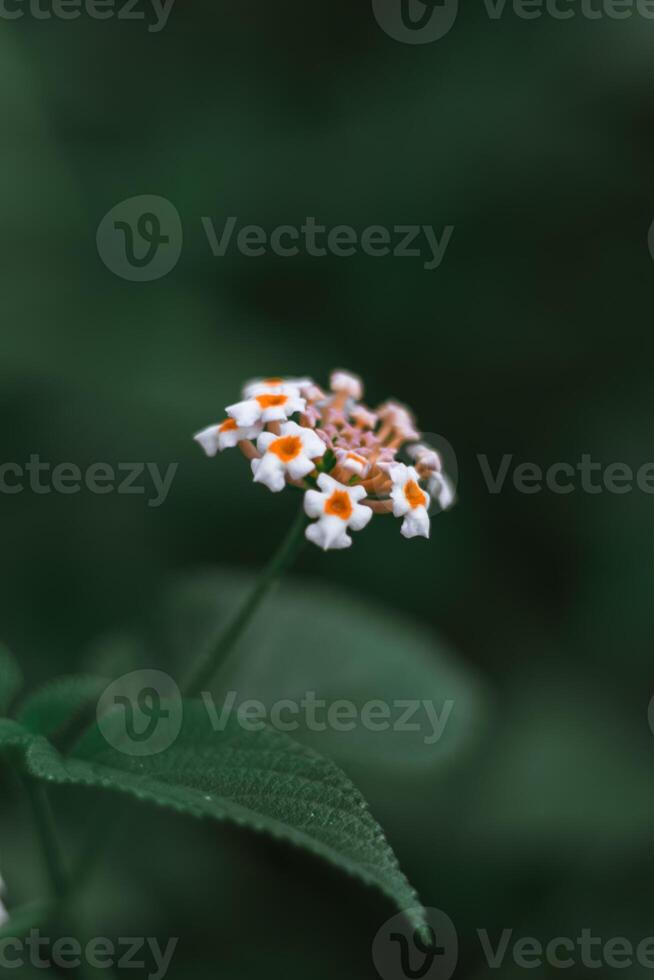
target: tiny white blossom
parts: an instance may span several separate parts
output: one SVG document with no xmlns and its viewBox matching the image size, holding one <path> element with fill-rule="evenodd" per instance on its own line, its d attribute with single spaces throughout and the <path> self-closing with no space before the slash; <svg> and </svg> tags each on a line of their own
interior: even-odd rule
<svg viewBox="0 0 654 980">
<path fill-rule="evenodd" d="M 388 401 L 377 409 L 378 416 L 384 421 L 396 426 L 401 426 L 405 428 L 412 428 L 414 424 L 414 418 L 410 411 L 404 406 L 397 402 L 392 401 Z"/>
<path fill-rule="evenodd" d="M 212 457 L 219 451 L 235 447 L 240 441 L 255 439 L 261 433 L 262 425 L 258 424 L 247 427 L 239 427 L 233 419 L 229 418 L 221 423 L 209 427 L 195 434 L 193 438 L 204 450 L 207 456 Z"/>
<path fill-rule="evenodd" d="M 315 467 L 314 460 L 323 456 L 327 447 L 320 437 L 310 428 L 303 427 L 291 421 L 281 425 L 279 435 L 268 432 L 261 433 L 257 442 L 257 449 L 263 454 L 261 459 L 252 459 L 251 466 L 255 482 L 261 482 L 274 492 L 282 491 L 286 483 L 286 475 L 295 480 L 301 479 L 310 473 Z"/>
<path fill-rule="evenodd" d="M 420 438 L 420 433 L 410 421 L 408 422 L 398 420 L 395 424 L 395 429 L 396 435 L 401 437 L 404 441 L 408 441 Z"/>
<path fill-rule="evenodd" d="M 357 400 L 361 399 L 363 395 L 363 384 L 360 378 L 357 376 L 345 371 L 334 371 L 330 377 L 330 387 L 333 392 L 338 393 L 344 393 L 350 398 Z"/>
<path fill-rule="evenodd" d="M 300 397 L 296 388 L 288 392 L 282 391 L 272 393 L 268 392 L 255 395 L 248 399 L 227 407 L 226 411 L 229 416 L 234 419 L 239 427 L 247 428 L 260 422 L 265 424 L 270 422 L 287 420 L 294 413 L 304 411 L 306 406 L 305 399 Z"/>
<path fill-rule="evenodd" d="M 351 410 L 350 415 L 357 425 L 365 428 L 374 429 L 379 419 L 378 415 L 361 405 L 355 407 Z"/>
<path fill-rule="evenodd" d="M 389 472 L 393 485 L 390 496 L 393 503 L 393 514 L 397 517 L 404 517 L 401 532 L 404 537 L 409 538 L 420 536 L 428 538 L 430 531 L 430 521 L 428 513 L 430 498 L 428 494 L 419 487 L 419 475 L 416 470 L 403 464 L 398 464 L 390 467 Z"/>
<path fill-rule="evenodd" d="M 362 478 L 366 476 L 370 466 L 369 461 L 359 453 L 342 448 L 336 449 L 336 456 L 341 468 L 352 474 Z"/>
<path fill-rule="evenodd" d="M 254 379 L 246 383 L 243 389 L 243 395 L 245 399 L 249 399 L 261 394 L 300 394 L 303 387 L 313 384 L 312 379 L 304 378 L 300 379 L 288 378 L 289 379 L 273 377 L 273 378 Z"/>
<path fill-rule="evenodd" d="M 442 462 L 439 454 L 433 449 L 425 444 L 416 444 L 408 448 L 407 452 L 410 457 L 415 460 L 417 465 L 426 470 L 433 472 L 440 472 L 442 469 Z"/>
<path fill-rule="evenodd" d="M 444 511 L 452 507 L 456 500 L 456 493 L 453 485 L 445 473 L 435 472 L 430 475 L 428 482 L 428 488 L 429 494 L 437 500 L 442 511 Z"/>
<path fill-rule="evenodd" d="M 308 526 L 305 533 L 308 540 L 325 550 L 349 548 L 353 540 L 347 533 L 348 528 L 355 531 L 363 529 L 372 518 L 372 510 L 359 502 L 366 497 L 366 490 L 360 486 L 347 487 L 328 475 L 323 473 L 317 478 L 320 491 L 310 490 L 305 494 L 304 507 L 306 514 L 312 518 L 317 518 L 316 522 Z"/>
</svg>

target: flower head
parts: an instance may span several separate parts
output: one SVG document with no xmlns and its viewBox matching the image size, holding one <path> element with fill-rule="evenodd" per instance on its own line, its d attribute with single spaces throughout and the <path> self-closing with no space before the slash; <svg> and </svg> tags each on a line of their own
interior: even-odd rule
<svg viewBox="0 0 654 980">
<path fill-rule="evenodd" d="M 323 549 L 343 549 L 351 546 L 350 530 L 358 531 L 368 524 L 374 513 L 403 517 L 401 531 L 404 537 L 429 537 L 429 509 L 432 496 L 444 510 L 454 502 L 454 489 L 442 469 L 441 459 L 433 449 L 416 441 L 420 438 L 412 412 L 397 401 L 388 401 L 373 410 L 361 402 L 364 390 L 360 377 L 339 369 L 331 374 L 329 394 L 308 378 L 259 378 L 245 384 L 243 400 L 227 407 L 227 420 L 197 433 L 194 437 L 209 456 L 237 445 L 250 461 L 254 480 L 276 493 L 289 486 L 305 490 L 305 513 L 315 521 L 306 528 L 306 537 Z M 400 452 L 405 450 L 415 464 L 407 467 L 397 459 Z"/>
</svg>

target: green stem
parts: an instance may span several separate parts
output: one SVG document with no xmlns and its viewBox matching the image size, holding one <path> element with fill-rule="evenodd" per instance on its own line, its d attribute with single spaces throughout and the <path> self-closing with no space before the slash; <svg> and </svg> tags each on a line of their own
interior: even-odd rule
<svg viewBox="0 0 654 980">
<path fill-rule="evenodd" d="M 24 784 L 30 804 L 41 847 L 45 868 L 49 878 L 53 898 L 62 903 L 66 897 L 68 888 L 68 879 L 58 838 L 53 815 L 50 803 L 45 786 L 28 777 L 24 777 Z"/>
<path fill-rule="evenodd" d="M 208 686 L 219 667 L 224 674 L 230 667 L 230 656 L 237 642 L 261 603 L 284 572 L 292 563 L 304 542 L 305 517 L 302 509 L 298 514 L 286 537 L 266 568 L 261 573 L 254 588 L 241 607 L 234 618 L 217 640 L 198 661 L 183 687 L 183 692 L 186 697 L 196 697 Z"/>
<path fill-rule="evenodd" d="M 69 924 L 75 928 L 76 923 L 71 921 L 71 911 L 67 908 L 72 896 L 72 886 L 64 861 L 51 806 L 46 787 L 27 776 L 23 776 L 23 782 L 31 808 L 41 847 L 44 863 L 49 879 L 52 896 L 56 903 L 55 914 L 57 918 L 66 914 Z M 82 963 L 75 973 L 81 980 L 88 980 L 96 975 L 95 970 L 86 963 Z M 111 967 L 108 973 L 108 977 L 117 976 Z"/>
</svg>

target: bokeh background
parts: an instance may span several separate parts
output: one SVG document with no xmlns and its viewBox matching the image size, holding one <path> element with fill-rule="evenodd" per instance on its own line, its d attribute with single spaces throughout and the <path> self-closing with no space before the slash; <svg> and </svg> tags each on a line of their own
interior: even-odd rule
<svg viewBox="0 0 654 980">
<path fill-rule="evenodd" d="M 583 926 L 605 938 L 651 936 L 651 877 L 654 870 L 654 741 L 646 714 L 654 683 L 651 665 L 652 497 L 640 492 L 521 494 L 508 481 L 500 494 L 489 493 L 477 460 L 577 464 L 585 452 L 602 465 L 654 460 L 650 325 L 652 262 L 646 237 L 654 215 L 651 84 L 654 24 L 643 17 L 520 20 L 510 9 L 493 21 L 481 3 L 465 5 L 448 35 L 430 45 L 402 45 L 381 30 L 367 2 L 277 0 L 274 4 L 177 1 L 164 31 L 149 33 L 146 21 L 23 19 L 2 24 L 0 74 L 3 341 L 0 362 L 2 460 L 24 464 L 34 452 L 49 464 L 140 461 L 179 466 L 165 505 L 148 508 L 146 495 L 1 495 L 0 630 L 33 684 L 82 667 L 108 647 L 130 647 L 154 618 L 172 581 L 218 565 L 233 575 L 258 569 L 284 534 L 298 500 L 253 487 L 236 452 L 209 463 L 189 438 L 237 398 L 244 378 L 272 374 L 325 376 L 336 365 L 362 374 L 371 404 L 392 395 L 412 404 L 424 429 L 446 436 L 456 451 L 460 475 L 457 509 L 434 520 L 431 543 L 402 540 L 396 522 L 376 520 L 347 554 L 304 551 L 297 570 L 304 582 L 361 597 L 433 633 L 435 654 L 445 646 L 473 694 L 471 715 L 453 716 L 466 737 L 420 772 L 373 768 L 358 780 L 424 903 L 447 911 L 460 933 L 459 977 L 488 973 L 474 930 L 575 938 Z M 390 910 L 377 896 L 307 859 L 249 836 L 138 809 L 112 847 L 85 899 L 90 931 L 183 937 L 170 976 L 375 977 L 369 946 Z M 229 216 L 270 229 L 314 215 L 323 225 L 454 225 L 444 262 L 431 272 L 413 258 L 212 255 L 200 219 L 209 215 L 219 228 Z M 185 231 L 182 257 L 168 276 L 153 282 L 128 282 L 107 269 L 96 249 L 97 225 L 115 204 L 140 194 L 162 195 L 177 207 Z M 21 812 L 5 792 L 0 847 L 5 875 L 19 900 L 32 898 L 39 885 Z M 88 820 L 86 796 L 57 800 L 72 849 Z M 339 616 L 338 597 L 327 605 L 321 629 Z M 373 658 L 366 660 L 372 694 L 377 688 Z M 508 960 L 501 975 L 523 974 Z"/>
</svg>

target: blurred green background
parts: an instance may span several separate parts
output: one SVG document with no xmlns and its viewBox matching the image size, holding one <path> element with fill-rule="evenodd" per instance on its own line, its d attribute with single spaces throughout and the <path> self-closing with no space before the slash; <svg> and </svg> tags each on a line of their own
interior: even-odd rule
<svg viewBox="0 0 654 980">
<path fill-rule="evenodd" d="M 128 645 L 152 621 L 172 580 L 215 566 L 256 572 L 285 533 L 298 499 L 254 486 L 237 452 L 208 462 L 189 437 L 238 398 L 243 380 L 262 374 L 310 375 L 322 382 L 336 365 L 361 373 L 372 405 L 392 395 L 413 405 L 423 429 L 444 435 L 457 451 L 459 506 L 434 520 L 431 543 L 404 540 L 395 521 L 375 520 L 346 554 L 305 550 L 297 568 L 303 581 L 365 598 L 435 633 L 474 692 L 470 716 L 454 714 L 462 744 L 420 772 L 376 769 L 355 774 L 423 902 L 448 912 L 460 933 L 459 976 L 474 978 L 487 972 L 474 930 L 513 928 L 517 935 L 576 937 L 583 926 L 604 937 L 652 935 L 651 876 L 654 865 L 653 739 L 646 713 L 654 688 L 651 664 L 652 498 L 643 493 L 518 494 L 509 480 L 500 494 L 489 494 L 476 455 L 486 454 L 494 471 L 505 453 L 542 465 L 592 459 L 638 466 L 654 458 L 649 309 L 653 268 L 646 237 L 654 215 L 652 117 L 652 22 L 644 19 L 521 20 L 508 9 L 494 22 L 481 3 L 462 9 L 450 34 L 431 45 L 399 44 L 380 29 L 367 2 L 240 4 L 178 0 L 164 30 L 152 34 L 143 21 L 23 19 L 4 23 L 0 40 L 3 260 L 0 267 L 4 312 L 0 389 L 3 460 L 24 464 L 33 453 L 49 464 L 148 461 L 179 466 L 166 504 L 148 508 L 146 495 L 1 495 L 0 629 L 32 684 L 81 667 L 108 645 Z M 103 934 L 182 936 L 171 977 L 374 977 L 370 941 L 392 909 L 361 887 L 299 856 L 246 835 L 139 809 L 108 857 L 87 899 L 88 929 Z M 420 259 L 358 255 L 348 258 L 212 256 L 200 217 L 222 224 L 232 214 L 244 225 L 300 225 L 309 214 L 325 225 L 454 225 L 453 236 L 441 267 L 425 272 Z M 185 243 L 177 267 L 156 282 L 129 282 L 111 273 L 98 254 L 95 235 L 102 217 L 120 201 L 142 194 L 162 195 L 178 208 Z M 38 890 L 27 831 L 13 803 L 3 808 L 0 861 L 17 899 L 28 900 Z M 73 848 L 86 825 L 87 797 L 58 800 Z M 326 607 L 321 630 L 340 617 L 337 599 Z M 371 696 L 377 695 L 374 658 L 367 657 Z M 130 806 L 97 798 L 101 808 Z"/>
</svg>

